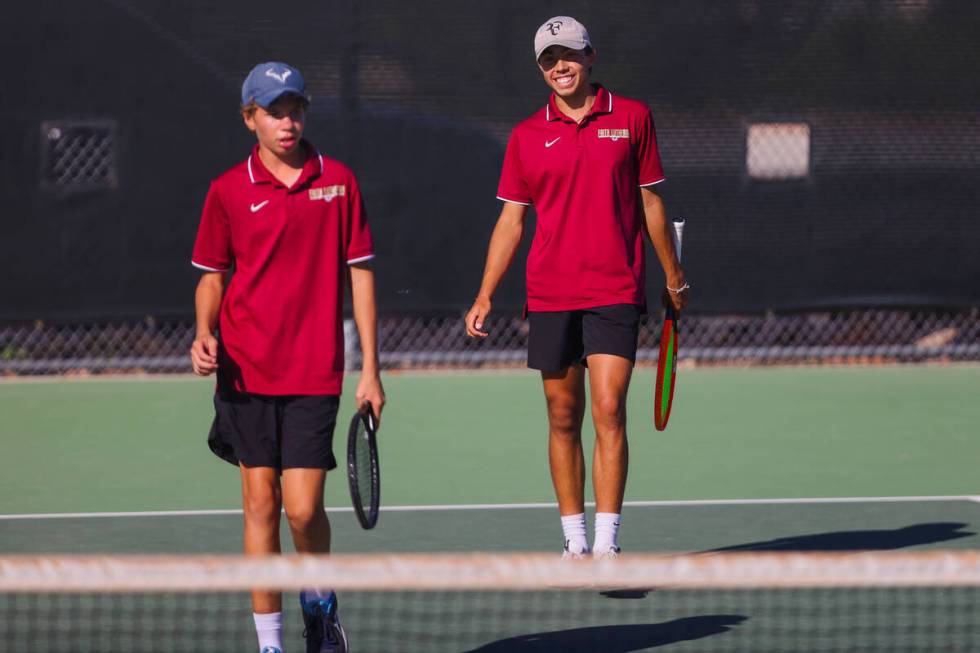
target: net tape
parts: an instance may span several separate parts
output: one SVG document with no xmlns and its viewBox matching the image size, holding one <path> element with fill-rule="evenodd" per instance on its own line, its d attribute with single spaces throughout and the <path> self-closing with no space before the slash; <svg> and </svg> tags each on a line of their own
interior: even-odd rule
<svg viewBox="0 0 980 653">
<path fill-rule="evenodd" d="M 614 559 L 565 561 L 552 554 L 415 554 L 243 556 L 0 556 L 0 592 L 156 592 L 239 591 L 259 588 L 285 590 L 324 586 L 348 590 L 375 591 L 520 590 L 601 588 L 740 589 L 817 588 L 980 587 L 980 551 L 920 552 L 657 554 L 633 554 Z"/>
</svg>

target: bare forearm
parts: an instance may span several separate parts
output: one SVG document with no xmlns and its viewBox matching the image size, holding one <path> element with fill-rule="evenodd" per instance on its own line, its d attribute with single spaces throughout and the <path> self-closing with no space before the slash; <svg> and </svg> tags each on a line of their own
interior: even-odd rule
<svg viewBox="0 0 980 653">
<path fill-rule="evenodd" d="M 225 272 L 207 272 L 202 275 L 195 292 L 196 335 L 191 347 L 190 354 L 192 367 L 195 373 L 201 376 L 206 376 L 218 370 L 218 356 L 219 346 L 214 334 L 224 290 L 224 282 Z"/>
<path fill-rule="evenodd" d="M 217 272 L 209 273 L 202 275 L 195 292 L 196 325 L 197 337 L 213 334 L 216 327 L 224 290 L 224 273 Z"/>
<path fill-rule="evenodd" d="M 641 190 L 646 229 L 665 275 L 668 285 L 672 287 L 680 287 L 684 282 L 684 274 L 679 262 L 674 242 L 672 226 L 668 222 L 664 206 L 660 197 L 655 193 L 646 189 Z"/>
<path fill-rule="evenodd" d="M 355 323 L 357 328 L 362 352 L 362 374 L 377 375 L 379 370 L 377 336 L 377 315 L 374 276 L 371 268 L 363 264 L 356 264 L 350 268 L 353 310 Z"/>
<path fill-rule="evenodd" d="M 528 207 L 518 204 L 505 202 L 491 237 L 486 263 L 480 289 L 474 302 L 464 319 L 467 335 L 476 338 L 486 338 L 490 333 L 484 329 L 484 321 L 491 312 L 492 298 L 515 255 L 523 234 L 524 218 Z"/>
<path fill-rule="evenodd" d="M 490 299 L 496 291 L 504 275 L 512 262 L 521 241 L 523 234 L 525 207 L 517 205 L 507 205 L 503 210 L 494 229 L 489 245 L 486 263 L 478 296 Z"/>
</svg>

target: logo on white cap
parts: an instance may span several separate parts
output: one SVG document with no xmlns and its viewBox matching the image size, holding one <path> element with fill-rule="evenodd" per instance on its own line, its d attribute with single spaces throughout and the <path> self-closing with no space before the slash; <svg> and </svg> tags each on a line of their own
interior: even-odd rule
<svg viewBox="0 0 980 653">
<path fill-rule="evenodd" d="M 275 68 L 270 68 L 266 70 L 265 75 L 269 77 L 273 78 L 279 81 L 280 83 L 285 84 L 286 80 L 292 73 L 292 71 L 287 69 L 280 73 L 275 72 Z"/>
<path fill-rule="evenodd" d="M 534 42 L 535 57 L 538 58 L 544 50 L 553 45 L 559 45 L 577 50 L 582 50 L 591 45 L 590 37 L 584 25 L 572 17 L 566 16 L 554 16 L 541 25 L 536 32 Z"/>
<path fill-rule="evenodd" d="M 547 23 L 545 27 L 552 35 L 557 36 L 563 24 L 563 21 L 553 21 Z"/>
</svg>

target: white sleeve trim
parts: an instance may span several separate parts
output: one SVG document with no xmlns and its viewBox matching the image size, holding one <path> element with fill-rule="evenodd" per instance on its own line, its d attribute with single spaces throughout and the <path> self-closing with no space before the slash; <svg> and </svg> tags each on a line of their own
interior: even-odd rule
<svg viewBox="0 0 980 653">
<path fill-rule="evenodd" d="M 375 257 L 374 253 L 369 255 L 349 260 L 348 259 L 347 264 L 350 265 L 370 260 Z"/>
<path fill-rule="evenodd" d="M 655 185 L 661 183 L 667 179 L 665 177 L 656 181 L 642 184 L 639 184 L 639 187 L 646 187 Z"/>
<path fill-rule="evenodd" d="M 509 199 L 498 195 L 496 198 L 497 199 L 505 202 L 517 204 L 525 206 L 529 206 L 532 204 L 529 202 L 522 202 L 515 200 Z"/>
<path fill-rule="evenodd" d="M 231 268 L 226 268 L 222 269 L 214 268 L 202 265 L 192 260 L 191 262 L 194 267 L 205 271 L 212 272 L 226 272 Z"/>
</svg>

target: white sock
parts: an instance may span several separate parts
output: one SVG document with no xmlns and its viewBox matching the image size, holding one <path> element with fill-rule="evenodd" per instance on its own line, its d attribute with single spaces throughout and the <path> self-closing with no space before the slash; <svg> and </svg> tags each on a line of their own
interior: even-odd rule
<svg viewBox="0 0 980 653">
<path fill-rule="evenodd" d="M 621 515 L 617 513 L 605 513 L 597 512 L 595 518 L 595 533 L 593 551 L 598 554 L 611 550 L 618 549 L 618 531 L 621 519 Z"/>
<path fill-rule="evenodd" d="M 282 651 L 283 645 L 282 640 L 283 618 L 282 612 L 276 612 L 272 613 L 253 613 L 254 620 L 259 643 L 259 650 L 272 646 Z"/>
<path fill-rule="evenodd" d="M 561 521 L 566 543 L 566 549 L 572 553 L 587 553 L 589 550 L 586 532 L 586 527 L 585 514 L 581 513 L 573 515 L 562 516 Z"/>
</svg>

